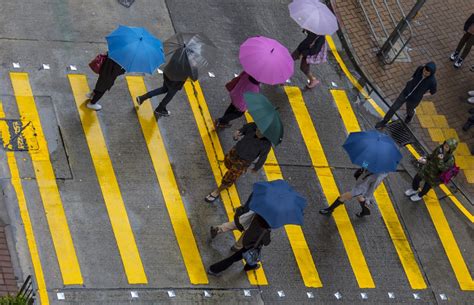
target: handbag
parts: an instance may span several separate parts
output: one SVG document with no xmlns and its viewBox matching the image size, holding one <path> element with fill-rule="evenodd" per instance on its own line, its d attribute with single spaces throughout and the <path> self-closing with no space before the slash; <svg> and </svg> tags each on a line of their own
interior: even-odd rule
<svg viewBox="0 0 474 305">
<path fill-rule="evenodd" d="M 233 90 L 237 84 L 239 82 L 242 75 L 242 73 L 241 73 L 236 77 L 235 77 L 227 83 L 226 84 L 225 86 L 226 88 L 229 92 Z"/>
<path fill-rule="evenodd" d="M 442 183 L 444 184 L 448 184 L 452 179 L 456 177 L 460 170 L 460 169 L 455 163 L 454 165 L 445 171 L 441 173 L 439 177 Z"/>
<path fill-rule="evenodd" d="M 319 64 L 327 62 L 327 42 L 324 42 L 324 43 L 319 53 L 318 54 L 310 55 L 307 56 L 306 61 L 309 64 Z"/>
<path fill-rule="evenodd" d="M 89 66 L 94 73 L 99 74 L 102 66 L 105 61 L 107 57 L 107 55 L 105 54 L 98 54 L 89 64 Z"/>
<path fill-rule="evenodd" d="M 260 235 L 255 244 L 254 247 L 253 247 L 242 253 L 242 257 L 245 261 L 247 265 L 252 266 L 254 266 L 258 264 L 261 260 L 261 251 L 262 245 L 261 247 L 260 243 L 263 237 L 268 231 L 268 229 L 265 229 L 263 233 Z"/>
</svg>

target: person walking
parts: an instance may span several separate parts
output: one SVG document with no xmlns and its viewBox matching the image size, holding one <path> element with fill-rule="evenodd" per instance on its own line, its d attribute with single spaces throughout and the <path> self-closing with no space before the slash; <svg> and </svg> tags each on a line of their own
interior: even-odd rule
<svg viewBox="0 0 474 305">
<path fill-rule="evenodd" d="M 136 96 L 136 101 L 139 106 L 146 100 L 158 95 L 167 93 L 163 99 L 154 111 L 158 116 L 158 117 L 163 116 L 167 117 L 171 114 L 166 108 L 167 105 L 172 99 L 176 94 L 176 93 L 182 89 L 185 83 L 185 80 L 181 81 L 174 81 L 169 78 L 164 72 L 163 75 L 163 86 L 148 92 L 141 96 Z"/>
<path fill-rule="evenodd" d="M 220 192 L 233 185 L 238 178 L 244 173 L 245 173 L 252 162 L 258 158 L 258 160 L 251 171 L 256 174 L 258 171 L 264 164 L 272 144 L 262 133 L 254 122 L 248 123 L 234 133 L 234 140 L 238 141 L 234 147 L 225 155 L 224 164 L 228 170 L 222 179 L 221 185 L 206 196 L 204 201 L 211 203 L 215 201 L 220 196 Z"/>
<path fill-rule="evenodd" d="M 125 73 L 125 70 L 117 63 L 108 56 L 107 56 L 101 66 L 99 73 L 99 77 L 96 83 L 94 90 L 86 95 L 87 99 L 87 108 L 97 111 L 101 110 L 102 106 L 98 102 L 105 93 L 106 91 L 110 90 L 114 83 L 117 77 Z"/>
<path fill-rule="evenodd" d="M 230 128 L 231 126 L 230 121 L 234 120 L 242 116 L 247 110 L 247 105 L 244 99 L 244 93 L 249 92 L 260 93 L 260 83 L 247 73 L 244 70 L 241 74 L 226 84 L 226 87 L 229 92 L 231 102 L 229 106 L 226 110 L 223 116 L 214 121 L 216 130 L 223 128 Z"/>
<path fill-rule="evenodd" d="M 325 39 L 324 35 L 318 35 L 308 30 L 304 29 L 302 32 L 307 34 L 307 36 L 298 46 L 296 50 L 292 53 L 292 57 L 295 61 L 300 59 L 300 69 L 308 78 L 309 83 L 306 86 L 306 88 L 311 89 L 315 87 L 319 84 L 319 80 L 311 73 L 310 69 L 310 65 L 308 61 L 308 57 L 319 54 L 322 48 L 325 43 Z"/>
<path fill-rule="evenodd" d="M 437 90 L 437 84 L 435 76 L 436 69 L 436 65 L 433 61 L 418 67 L 411 78 L 407 83 L 405 87 L 394 103 L 392 105 L 382 120 L 376 123 L 375 128 L 383 128 L 389 121 L 395 113 L 402 105 L 406 103 L 406 115 L 405 122 L 406 124 L 410 123 L 415 114 L 415 109 L 424 97 L 435 94 Z"/>
<path fill-rule="evenodd" d="M 456 68 L 460 68 L 464 60 L 469 53 L 474 42 L 474 14 L 471 15 L 466 21 L 463 28 L 464 34 L 460 40 L 454 52 L 449 56 L 450 60 L 454 62 L 453 66 Z"/>
<path fill-rule="evenodd" d="M 229 268 L 232 264 L 245 258 L 247 251 L 254 249 L 260 253 L 262 247 L 270 245 L 271 239 L 271 229 L 267 222 L 259 215 L 257 213 L 246 231 L 244 232 L 242 240 L 242 248 L 230 256 L 218 262 L 211 265 L 208 269 L 208 274 L 216 276 L 221 272 Z M 244 271 L 254 270 L 258 269 L 261 265 L 256 261 L 251 262 L 246 260 L 246 264 L 244 266 Z"/>
<path fill-rule="evenodd" d="M 468 131 L 474 124 L 474 108 L 472 108 L 468 111 L 471 115 L 463 126 L 463 128 L 462 126 L 463 131 Z M 469 97 L 466 101 L 470 104 L 474 104 L 474 90 L 468 92 Z"/>
<path fill-rule="evenodd" d="M 361 207 L 361 211 L 355 215 L 358 217 L 363 217 L 371 214 L 369 207 L 368 207 L 374 200 L 373 194 L 375 190 L 386 177 L 387 177 L 388 173 L 372 173 L 365 169 L 361 168 L 354 173 L 354 177 L 356 178 L 356 182 L 352 190 L 341 195 L 328 207 L 320 210 L 319 213 L 323 215 L 331 215 L 335 208 L 343 204 L 354 197 L 356 197 Z"/>
<path fill-rule="evenodd" d="M 453 138 L 448 139 L 434 150 L 428 157 L 422 157 L 417 161 L 423 165 L 413 179 L 411 188 L 405 191 L 405 195 L 409 197 L 411 201 L 415 202 L 421 200 L 424 195 L 433 187 L 438 185 L 442 182 L 440 178 L 441 174 L 455 165 L 454 152 L 458 144 L 457 140 Z M 425 182 L 420 192 L 419 189 L 421 181 Z"/>
</svg>

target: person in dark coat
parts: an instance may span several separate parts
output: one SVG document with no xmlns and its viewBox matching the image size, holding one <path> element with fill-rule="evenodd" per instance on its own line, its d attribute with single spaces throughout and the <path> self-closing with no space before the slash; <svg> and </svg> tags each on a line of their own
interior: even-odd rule
<svg viewBox="0 0 474 305">
<path fill-rule="evenodd" d="M 169 116 L 170 112 L 166 108 L 167 104 L 171 101 L 175 94 L 183 88 L 185 81 L 174 81 L 170 79 L 164 72 L 163 74 L 163 86 L 161 87 L 146 93 L 144 95 L 136 97 L 136 101 L 139 106 L 146 100 L 158 95 L 165 94 L 166 92 L 166 95 L 154 111 L 158 116 Z"/>
<path fill-rule="evenodd" d="M 271 241 L 271 232 L 270 227 L 266 221 L 259 215 L 255 214 L 251 223 L 247 230 L 243 234 L 242 243 L 243 247 L 239 250 L 230 256 L 210 266 L 208 270 L 208 274 L 213 275 L 217 275 L 231 266 L 235 262 L 239 261 L 243 259 L 243 253 L 249 250 L 249 249 L 256 248 L 260 249 L 264 246 L 268 246 Z M 243 269 L 246 271 L 259 269 L 260 264 L 251 265 L 245 264 Z"/>
<path fill-rule="evenodd" d="M 436 69 L 436 65 L 433 61 L 418 67 L 411 78 L 407 83 L 405 87 L 394 103 L 392 105 L 382 120 L 375 125 L 375 128 L 383 128 L 389 121 L 395 113 L 402 105 L 406 103 L 406 114 L 405 123 L 409 123 L 415 115 L 415 109 L 419 104 L 423 97 L 436 94 L 437 88 L 437 84 L 435 76 Z"/>
<path fill-rule="evenodd" d="M 464 34 L 460 40 L 454 52 L 450 56 L 450 60 L 454 62 L 454 68 L 460 68 L 463 61 L 469 53 L 474 43 L 474 14 L 471 15 L 466 21 L 463 28 Z"/>
<path fill-rule="evenodd" d="M 228 170 L 224 175 L 220 186 L 205 197 L 205 201 L 211 203 L 215 201 L 220 196 L 220 192 L 232 186 L 239 177 L 246 172 L 251 163 L 258 158 L 258 160 L 254 165 L 252 172 L 257 173 L 260 168 L 264 165 L 267 156 L 271 149 L 271 143 L 261 132 L 257 127 L 256 123 L 252 122 L 245 125 L 234 133 L 234 140 L 238 140 L 237 144 L 225 155 L 224 164 Z"/>
<path fill-rule="evenodd" d="M 103 95 L 104 95 L 106 91 L 110 90 L 114 83 L 117 77 L 125 73 L 125 70 L 118 64 L 108 56 L 107 56 L 102 65 L 99 72 L 99 77 L 94 88 L 93 92 L 87 94 L 88 99 L 87 108 L 97 111 L 101 110 L 102 106 L 98 102 Z"/>
<path fill-rule="evenodd" d="M 321 50 L 325 42 L 325 38 L 324 35 L 318 35 L 305 29 L 302 31 L 308 35 L 298 46 L 296 50 L 292 53 L 292 57 L 295 61 L 297 60 L 301 60 L 300 66 L 300 70 L 308 77 L 309 83 L 305 86 L 309 89 L 313 88 L 319 84 L 319 80 L 312 74 L 310 70 L 310 66 L 306 57 L 318 54 Z"/>
</svg>

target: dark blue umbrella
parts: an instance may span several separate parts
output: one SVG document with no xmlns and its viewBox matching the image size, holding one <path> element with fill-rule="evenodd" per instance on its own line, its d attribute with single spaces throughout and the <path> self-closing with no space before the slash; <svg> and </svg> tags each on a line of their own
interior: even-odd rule
<svg viewBox="0 0 474 305">
<path fill-rule="evenodd" d="M 165 56 L 164 55 L 163 46 L 160 40 L 156 38 L 145 29 L 138 27 L 132 27 L 120 25 L 119 27 L 106 37 L 108 45 L 109 53 L 110 58 L 116 62 L 128 72 L 142 72 L 152 74 L 164 61 Z"/>
<path fill-rule="evenodd" d="M 307 204 L 306 199 L 298 193 L 284 180 L 275 180 L 268 182 L 258 182 L 253 185 L 253 190 L 252 197 L 249 203 L 249 207 L 250 209 L 264 218 L 271 228 L 278 228 L 288 224 L 303 225 L 303 210 Z"/>
<path fill-rule="evenodd" d="M 362 167 L 373 173 L 391 172 L 396 171 L 398 163 L 403 159 L 398 147 L 394 142 L 391 137 L 375 130 L 371 130 L 369 131 L 356 132 L 350 133 L 343 146 L 351 159 L 352 163 Z"/>
</svg>

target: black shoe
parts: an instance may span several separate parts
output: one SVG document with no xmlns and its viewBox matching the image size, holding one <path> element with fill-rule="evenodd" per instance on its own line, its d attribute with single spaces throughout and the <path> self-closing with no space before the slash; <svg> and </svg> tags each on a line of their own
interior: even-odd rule
<svg viewBox="0 0 474 305">
<path fill-rule="evenodd" d="M 409 124 L 412 120 L 412 117 L 406 117 L 404 121 L 405 124 Z"/>
<path fill-rule="evenodd" d="M 327 208 L 323 209 L 320 209 L 319 212 L 320 214 L 325 215 L 331 215 L 333 211 L 333 209 Z"/>
<path fill-rule="evenodd" d="M 474 108 L 472 108 L 468 111 L 470 114 L 474 114 Z"/>
<path fill-rule="evenodd" d="M 145 100 L 144 98 L 143 100 L 141 96 L 137 96 L 136 99 L 137 104 L 140 106 Z"/>
<path fill-rule="evenodd" d="M 382 120 L 382 121 L 377 122 L 375 126 L 376 129 L 379 129 L 384 128 L 387 122 L 386 122 Z"/>
<path fill-rule="evenodd" d="M 474 122 L 471 122 L 469 119 L 463 126 L 463 128 L 462 126 L 463 131 L 468 131 L 474 124 Z"/>
<path fill-rule="evenodd" d="M 363 206 L 362 207 L 362 211 L 358 213 L 356 213 L 356 216 L 360 218 L 365 217 L 363 216 L 370 215 L 371 213 L 369 207 L 368 209 L 365 205 Z"/>
<path fill-rule="evenodd" d="M 212 239 L 213 239 L 217 236 L 218 232 L 218 228 L 213 226 L 211 226 L 210 229 L 210 234 Z"/>
<path fill-rule="evenodd" d="M 207 270 L 207 272 L 208 274 L 214 276 L 219 276 L 219 273 L 217 273 L 213 272 L 209 267 Z"/>
<path fill-rule="evenodd" d="M 159 117 L 163 116 L 164 117 L 168 117 L 170 116 L 170 112 L 167 110 L 166 109 L 164 110 L 155 109 L 154 111 L 158 116 Z"/>
</svg>

